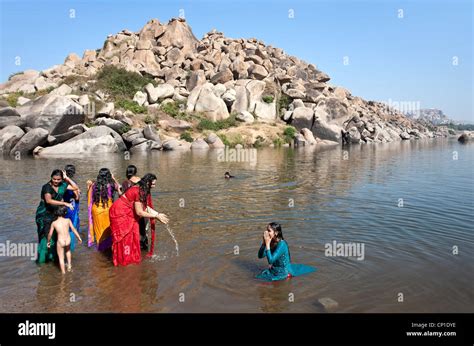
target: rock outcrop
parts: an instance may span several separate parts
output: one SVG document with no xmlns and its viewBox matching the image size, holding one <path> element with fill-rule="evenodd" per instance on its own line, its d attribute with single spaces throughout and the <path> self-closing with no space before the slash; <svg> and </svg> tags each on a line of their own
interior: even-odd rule
<svg viewBox="0 0 474 346">
<path fill-rule="evenodd" d="M 18 155 L 31 154 L 36 147 L 45 144 L 49 135 L 48 131 L 42 128 L 36 128 L 29 131 L 17 141 L 16 145 L 11 149 L 10 154 L 11 157 L 18 157 Z"/>
<path fill-rule="evenodd" d="M 52 135 L 58 134 L 66 132 L 70 126 L 83 123 L 85 119 L 83 108 L 78 104 L 67 97 L 54 94 L 50 94 L 40 97 L 19 107 L 16 109 L 22 118 L 26 120 L 26 125 L 31 128 L 44 128 Z"/>
<path fill-rule="evenodd" d="M 9 155 L 13 148 L 23 136 L 25 133 L 20 127 L 16 126 L 7 126 L 0 131 L 0 155 Z"/>
<path fill-rule="evenodd" d="M 184 104 L 183 112 L 199 115 L 212 121 L 224 120 L 234 116 L 243 127 L 263 123 L 292 125 L 300 132 L 297 143 L 310 145 L 330 141 L 341 142 L 343 134 L 350 144 L 391 142 L 406 139 L 431 138 L 439 134 L 431 132 L 428 128 L 380 102 L 368 101 L 353 95 L 347 89 L 329 84 L 330 77 L 314 65 L 287 54 L 282 49 L 270 46 L 255 38 L 245 39 L 228 38 L 215 29 L 198 40 L 184 19 L 174 18 L 165 24 L 153 18 L 138 33 L 125 30 L 107 37 L 102 48 L 95 50 L 86 50 L 81 57 L 73 53 L 67 56 L 64 63 L 39 72 L 30 70 L 12 76 L 7 82 L 0 85 L 0 96 L 6 98 L 15 93 L 23 95 L 17 101 L 17 107 L 0 107 L 0 129 L 9 128 L 4 132 L 10 134 L 1 143 L 5 151 L 10 148 L 23 130 L 30 130 L 15 145 L 23 152 L 32 152 L 31 143 L 51 146 L 36 150 L 39 156 L 74 153 L 130 151 L 139 152 L 162 149 L 221 147 L 222 140 L 198 140 L 191 145 L 175 138 L 164 140 L 154 126 L 141 130 L 135 113 L 122 111 L 105 91 L 94 89 L 97 73 L 106 66 L 112 65 L 154 79 L 154 84 L 149 83 L 131 97 L 138 107 L 146 107 L 147 113 L 151 114 L 171 102 Z M 178 119 L 159 119 L 154 123 L 165 131 L 181 132 L 192 127 L 188 122 Z M 90 119 L 97 127 L 85 131 L 69 129 L 88 120 L 87 110 L 98 101 L 100 106 Z M 105 134 L 108 128 L 115 134 Z"/>
<path fill-rule="evenodd" d="M 126 150 L 126 146 L 120 135 L 110 128 L 106 126 L 97 126 L 77 136 L 59 144 L 37 150 L 36 154 L 41 157 L 67 157 L 73 155 L 102 154 L 122 152 Z"/>
<path fill-rule="evenodd" d="M 458 138 L 458 141 L 463 144 L 474 140 L 474 131 L 465 131 L 465 132 L 461 134 Z"/>
</svg>

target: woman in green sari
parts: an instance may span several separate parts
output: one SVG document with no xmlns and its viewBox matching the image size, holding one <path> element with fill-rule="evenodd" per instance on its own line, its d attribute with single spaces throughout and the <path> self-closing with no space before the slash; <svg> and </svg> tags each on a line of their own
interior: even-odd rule
<svg viewBox="0 0 474 346">
<path fill-rule="evenodd" d="M 65 172 L 57 169 L 52 172 L 50 181 L 42 187 L 41 194 L 41 199 L 36 212 L 36 220 L 39 244 L 38 247 L 38 254 L 37 263 L 43 263 L 54 260 L 57 256 L 56 250 L 56 246 L 47 247 L 47 237 L 51 224 L 55 220 L 54 211 L 59 206 L 65 206 L 71 209 L 73 208 L 72 204 L 67 202 L 63 201 L 63 197 L 66 190 L 78 191 L 79 190 L 76 184 L 71 180 L 67 176 Z M 52 246 L 56 242 L 54 237 L 51 241 Z"/>
</svg>

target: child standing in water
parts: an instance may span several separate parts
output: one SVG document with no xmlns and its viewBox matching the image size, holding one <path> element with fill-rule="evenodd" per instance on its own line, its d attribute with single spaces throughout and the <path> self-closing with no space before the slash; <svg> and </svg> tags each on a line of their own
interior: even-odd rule
<svg viewBox="0 0 474 346">
<path fill-rule="evenodd" d="M 61 206 L 54 212 L 57 218 L 51 225 L 47 240 L 48 240 L 47 245 L 49 249 L 50 243 L 54 229 L 57 233 L 57 253 L 59 258 L 60 266 L 62 273 L 65 274 L 66 273 L 64 260 L 64 254 L 66 254 L 67 262 L 67 270 L 70 272 L 72 269 L 72 262 L 70 244 L 71 246 L 71 237 L 69 231 L 70 228 L 78 239 L 79 243 L 82 243 L 82 240 L 75 227 L 70 219 L 65 217 L 67 213 L 67 207 Z"/>
</svg>

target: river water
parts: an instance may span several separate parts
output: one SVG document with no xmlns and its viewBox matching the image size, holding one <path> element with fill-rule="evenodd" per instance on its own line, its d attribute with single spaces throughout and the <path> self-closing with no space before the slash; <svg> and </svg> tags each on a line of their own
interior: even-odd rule
<svg viewBox="0 0 474 346">
<path fill-rule="evenodd" d="M 474 179 L 474 144 L 461 145 L 454 139 L 428 139 L 386 144 L 352 146 L 346 152 L 340 147 L 315 149 L 303 148 L 259 149 L 254 162 L 222 162 L 215 151 L 158 152 L 145 156 L 133 156 L 130 161 L 118 154 L 93 158 L 0 160 L 0 243 L 34 243 L 37 237 L 34 219 L 42 185 L 47 182 L 51 171 L 68 163 L 76 164 L 78 182 L 84 191 L 86 180 L 94 178 L 101 167 L 109 167 L 122 181 L 126 165 L 133 163 L 139 168 L 139 173 L 152 172 L 158 175 L 157 189 L 153 192 L 155 206 L 170 217 L 170 226 L 179 244 L 179 256 L 171 236 L 162 225 L 158 226 L 155 258 L 145 260 L 139 265 L 115 268 L 108 256 L 82 245 L 73 254 L 73 272 L 63 276 L 55 264 L 37 265 L 28 257 L 0 257 L 0 312 L 325 312 L 320 298 L 330 298 L 339 304 L 329 311 L 342 312 L 472 312 L 474 308 Z M 276 283 L 260 282 L 253 277 L 268 264 L 256 258 L 266 224 L 271 221 L 280 221 L 294 262 L 317 266 L 318 272 Z M 325 247 L 333 243 L 358 243 L 364 245 L 364 257 L 326 256 Z M 86 240 L 87 214 L 84 200 L 81 209 L 81 235 Z M 237 177 L 228 181 L 223 178 L 224 171 L 229 171 Z"/>
</svg>

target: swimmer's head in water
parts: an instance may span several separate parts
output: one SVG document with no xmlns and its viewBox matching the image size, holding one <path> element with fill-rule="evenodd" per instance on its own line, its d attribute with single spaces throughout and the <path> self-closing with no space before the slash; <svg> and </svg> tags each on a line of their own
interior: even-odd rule
<svg viewBox="0 0 474 346">
<path fill-rule="evenodd" d="M 282 228 L 280 224 L 275 222 L 272 222 L 267 225 L 267 230 L 269 233 L 272 239 L 274 239 L 277 241 L 284 240 L 282 230 Z"/>
<path fill-rule="evenodd" d="M 231 176 L 229 172 L 225 172 L 225 177 L 226 179 L 233 178 L 233 177 L 232 174 Z"/>
<path fill-rule="evenodd" d="M 64 217 L 67 213 L 67 207 L 63 206 L 58 206 L 60 207 L 56 208 L 55 213 L 54 211 L 55 216 L 60 217 Z"/>
<path fill-rule="evenodd" d="M 137 167 L 134 165 L 129 165 L 126 170 L 126 175 L 127 179 L 129 179 L 137 174 Z"/>
<path fill-rule="evenodd" d="M 73 178 L 76 172 L 75 166 L 71 164 L 67 164 L 69 165 L 66 165 L 64 170 L 65 170 L 68 177 Z"/>
</svg>

